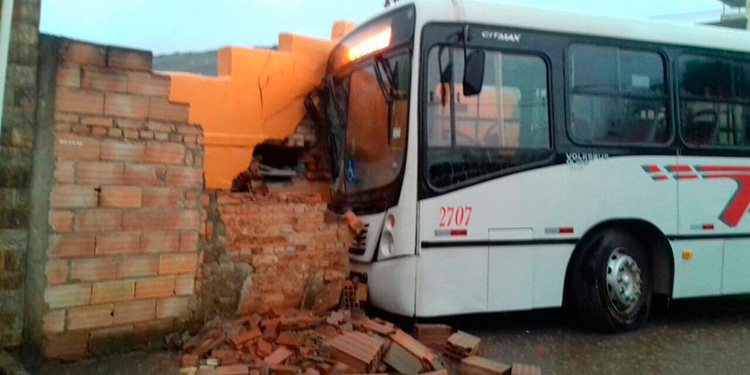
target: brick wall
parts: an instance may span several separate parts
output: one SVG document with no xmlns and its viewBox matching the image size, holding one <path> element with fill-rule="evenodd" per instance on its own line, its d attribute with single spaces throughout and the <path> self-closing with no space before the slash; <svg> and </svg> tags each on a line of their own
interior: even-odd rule
<svg viewBox="0 0 750 375">
<path fill-rule="evenodd" d="M 54 127 L 52 139 L 54 171 L 49 197 L 49 238 L 44 269 L 46 284 L 43 293 L 45 309 L 42 313 L 43 353 L 46 358 L 80 357 L 116 349 L 126 349 L 175 329 L 180 323 L 195 318 L 195 275 L 199 262 L 198 243 L 203 185 L 203 135 L 200 127 L 188 124 L 188 106 L 168 101 L 170 77 L 152 73 L 152 53 L 60 40 L 54 92 Z"/>
<path fill-rule="evenodd" d="M 32 162 L 32 151 L 34 140 L 34 134 L 36 95 L 38 31 L 40 5 L 39 0 L 15 0 L 14 7 L 6 82 L 4 107 L 0 140 L 0 348 L 14 348 L 20 346 L 23 320 L 25 254 L 27 249 L 30 197 L 29 187 Z"/>
<path fill-rule="evenodd" d="M 348 276 L 348 252 L 352 239 L 349 227 L 338 218 L 327 211 L 327 206 L 319 194 L 310 189 L 287 189 L 263 195 L 217 191 L 207 193 L 204 201 L 208 214 L 202 244 L 205 254 L 202 274 L 201 291 L 206 314 L 221 314 L 248 313 L 300 308 L 304 300 L 336 298 L 336 289 L 340 290 L 344 279 Z M 314 307 L 316 301 L 307 301 L 308 307 Z"/>
</svg>

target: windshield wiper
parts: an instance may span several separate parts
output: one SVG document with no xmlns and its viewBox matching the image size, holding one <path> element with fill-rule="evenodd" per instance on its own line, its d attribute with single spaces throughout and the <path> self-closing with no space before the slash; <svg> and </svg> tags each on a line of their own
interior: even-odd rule
<svg viewBox="0 0 750 375">
<path fill-rule="evenodd" d="M 393 105 L 397 99 L 394 81 L 395 80 L 392 73 L 389 62 L 380 54 L 375 56 L 373 64 L 375 73 L 379 86 L 387 104 L 387 145 L 391 144 L 393 112 Z M 388 80 L 387 85 L 383 77 L 381 71 L 381 69 L 384 71 Z"/>
</svg>

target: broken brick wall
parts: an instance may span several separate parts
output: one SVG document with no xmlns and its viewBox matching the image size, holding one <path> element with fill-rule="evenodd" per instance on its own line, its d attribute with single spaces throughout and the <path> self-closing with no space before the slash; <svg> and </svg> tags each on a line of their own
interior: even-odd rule
<svg viewBox="0 0 750 375">
<path fill-rule="evenodd" d="M 41 246 L 35 250 L 36 270 L 29 283 L 30 304 L 41 306 L 35 313 L 38 320 L 27 323 L 32 345 L 39 344 L 45 358 L 74 358 L 116 350 L 126 350 L 175 330 L 177 326 L 194 318 L 198 304 L 194 286 L 199 262 L 198 241 L 202 213 L 201 202 L 203 191 L 203 136 L 200 126 L 188 124 L 188 105 L 169 102 L 170 77 L 152 73 L 152 56 L 150 52 L 103 46 L 44 36 L 40 69 L 47 79 L 41 96 L 48 96 L 38 111 L 48 144 L 38 150 L 35 160 L 36 217 L 38 228 L 35 238 L 41 238 Z"/>
<path fill-rule="evenodd" d="M 314 308 L 337 302 L 340 289 L 348 275 L 348 252 L 352 239 L 349 227 L 336 216 L 327 211 L 327 206 L 321 195 L 311 187 L 303 189 L 275 189 L 265 195 L 219 191 L 208 192 L 204 201 L 208 216 L 201 245 L 205 254 L 200 287 L 207 319 L 214 315 L 229 315 L 303 308 Z"/>
<path fill-rule="evenodd" d="M 25 259 L 28 246 L 29 216 L 31 195 L 30 190 L 30 177 L 32 169 L 37 81 L 37 52 L 39 32 L 40 0 L 3 0 L 14 1 L 8 60 L 1 65 L 6 69 L 5 95 L 3 107 L 0 142 L 0 348 L 18 348 L 22 340 L 24 297 Z"/>
</svg>

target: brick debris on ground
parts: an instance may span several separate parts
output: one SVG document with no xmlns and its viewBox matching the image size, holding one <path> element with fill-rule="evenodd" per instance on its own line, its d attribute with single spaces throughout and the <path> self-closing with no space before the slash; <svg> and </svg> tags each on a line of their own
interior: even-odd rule
<svg viewBox="0 0 750 375">
<path fill-rule="evenodd" d="M 454 333 L 449 326 L 424 324 L 415 326 L 416 339 L 391 323 L 377 318 L 368 318 L 362 310 L 332 310 L 319 315 L 311 311 L 288 310 L 283 312 L 273 311 L 265 315 L 253 314 L 230 320 L 213 319 L 194 335 L 189 332 L 172 335 L 166 339 L 169 346 L 182 351 L 181 375 L 294 375 L 383 374 L 388 373 L 411 374 L 449 375 L 449 368 L 460 368 L 460 375 L 532 375 L 541 374 L 539 367 L 515 363 L 509 365 L 476 356 L 481 349 L 479 339 L 463 332 Z M 464 356 L 456 354 L 453 344 L 470 345 Z"/>
</svg>

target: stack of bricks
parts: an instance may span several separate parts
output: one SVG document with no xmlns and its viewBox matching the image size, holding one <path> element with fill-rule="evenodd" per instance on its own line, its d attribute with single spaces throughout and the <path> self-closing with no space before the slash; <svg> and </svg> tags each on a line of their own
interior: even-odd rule
<svg viewBox="0 0 750 375">
<path fill-rule="evenodd" d="M 1 65 L 7 74 L 3 107 L 0 142 L 0 348 L 17 348 L 21 343 L 21 336 L 23 324 L 25 260 L 28 243 L 28 231 L 31 196 L 30 185 L 33 155 L 34 133 L 37 81 L 37 61 L 38 57 L 40 0 L 5 0 L 14 1 L 8 60 L 6 65 L 4 60 Z"/>
<path fill-rule="evenodd" d="M 209 259 L 230 259 L 234 265 L 243 264 L 249 265 L 252 270 L 243 284 L 236 283 L 239 302 L 234 307 L 241 314 L 259 313 L 300 307 L 304 298 L 309 296 L 311 287 L 325 290 L 328 285 L 339 285 L 339 290 L 348 274 L 348 251 L 352 241 L 352 234 L 346 223 L 328 212 L 326 204 L 317 192 L 272 192 L 263 196 L 250 193 L 232 193 L 219 191 L 210 193 L 206 201 L 215 213 L 214 220 L 207 223 L 205 230 L 207 245 L 203 276 L 204 288 L 212 284 L 224 285 L 226 281 L 221 279 L 226 274 L 220 264 L 212 265 Z M 222 254 L 210 254 L 211 250 Z"/>
<path fill-rule="evenodd" d="M 188 124 L 188 106 L 168 101 L 170 77 L 152 73 L 152 54 L 148 52 L 86 44 L 67 40 L 62 42 L 55 89 L 54 180 L 51 190 L 49 220 L 51 231 L 47 253 L 43 351 L 47 358 L 80 357 L 113 349 L 129 348 L 176 329 L 179 324 L 193 318 L 195 313 L 195 274 L 201 261 L 198 250 L 203 184 L 203 137 L 201 127 Z"/>
</svg>

